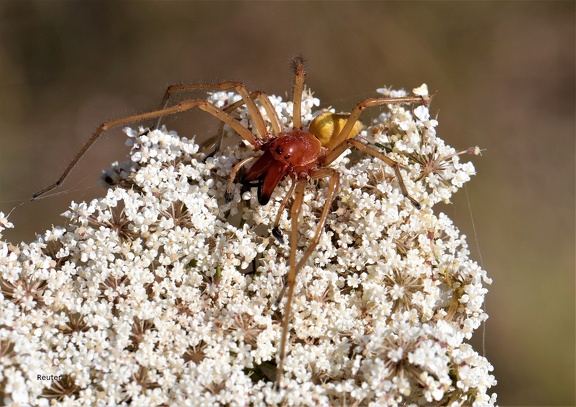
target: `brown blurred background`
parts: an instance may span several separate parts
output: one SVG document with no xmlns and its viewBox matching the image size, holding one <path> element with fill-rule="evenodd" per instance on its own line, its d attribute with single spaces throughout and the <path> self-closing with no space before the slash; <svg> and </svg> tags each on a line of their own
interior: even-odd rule
<svg viewBox="0 0 576 407">
<path fill-rule="evenodd" d="M 39 189 L 54 181 L 101 121 L 154 109 L 168 84 L 234 79 L 245 82 L 250 88 L 283 95 L 291 88 L 290 58 L 300 53 L 308 60 L 308 83 L 323 103 L 345 111 L 383 85 L 412 89 L 424 82 L 438 92 L 431 109 L 439 112 L 439 134 L 451 145 L 460 149 L 479 144 L 485 150 L 482 156 L 473 158 L 478 174 L 459 195 L 443 208 L 468 237 L 471 250 L 494 280 L 485 306 L 490 316 L 485 333 L 486 357 L 494 364 L 499 405 L 575 405 L 575 239 L 575 2 L 168 2 L 97 2 L 1 1 L 0 6 L 0 211 L 8 212 Z M 125 136 L 112 130 L 89 153 L 55 196 L 16 207 L 10 218 L 17 229 L 5 231 L 5 238 L 13 242 L 29 241 L 52 224 L 64 223 L 60 216 L 70 202 L 90 199 L 103 193 L 96 183 L 101 170 L 126 156 Z M 189 123 L 200 120 L 200 131 L 217 124 L 196 113 L 178 117 L 169 126 L 188 136 L 197 130 Z M 481 351 L 481 332 L 473 343 Z"/>
</svg>

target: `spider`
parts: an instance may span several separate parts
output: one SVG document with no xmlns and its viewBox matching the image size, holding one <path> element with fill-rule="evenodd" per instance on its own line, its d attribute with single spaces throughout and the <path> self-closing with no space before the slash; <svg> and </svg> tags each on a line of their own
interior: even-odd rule
<svg viewBox="0 0 576 407">
<path fill-rule="evenodd" d="M 290 211 L 291 221 L 289 267 L 285 282 L 276 301 L 276 307 L 286 297 L 282 322 L 275 383 L 277 389 L 282 377 L 296 277 L 313 252 L 319 241 L 335 194 L 339 186 L 339 172 L 328 166 L 351 147 L 380 159 L 394 170 L 402 194 L 419 210 L 420 204 L 409 195 L 400 172 L 400 164 L 356 138 L 362 127 L 359 117 L 366 108 L 393 104 L 429 104 L 429 98 L 424 96 L 410 96 L 394 98 L 383 97 L 366 99 L 358 103 L 350 114 L 323 113 L 318 116 L 304 129 L 302 123 L 302 99 L 306 73 L 303 59 L 297 56 L 293 61 L 294 78 L 292 95 L 293 107 L 293 124 L 291 128 L 284 128 L 268 96 L 261 91 L 249 92 L 243 83 L 230 81 L 213 84 L 172 85 L 167 88 L 158 110 L 108 121 L 102 123 L 69 164 L 57 181 L 34 194 L 32 200 L 36 199 L 60 185 L 91 146 L 103 132 L 115 127 L 174 114 L 198 108 L 210 113 L 222 122 L 222 128 L 226 123 L 255 150 L 263 151 L 262 155 L 249 157 L 237 163 L 231 171 L 224 196 L 229 201 L 233 198 L 232 187 L 240 169 L 252 161 L 256 161 L 240 178 L 240 183 L 250 188 L 257 187 L 258 204 L 266 205 L 278 184 L 285 178 L 290 178 L 291 186 L 282 201 L 272 228 L 272 233 L 281 243 L 283 238 L 278 226 L 283 212 L 293 196 Z M 297 262 L 296 255 L 299 216 L 303 203 L 305 190 L 311 180 L 321 179 L 328 178 L 327 196 L 313 237 L 305 251 Z M 185 91 L 221 91 L 233 89 L 241 96 L 241 100 L 222 109 L 205 100 L 197 99 L 186 100 L 167 108 L 170 97 L 175 93 Z M 256 135 L 232 116 L 232 111 L 242 105 L 246 106 L 256 131 Z M 268 131 L 264 117 L 257 106 L 256 101 L 264 108 L 270 125 Z M 219 149 L 223 132 L 221 130 L 216 149 Z"/>
</svg>

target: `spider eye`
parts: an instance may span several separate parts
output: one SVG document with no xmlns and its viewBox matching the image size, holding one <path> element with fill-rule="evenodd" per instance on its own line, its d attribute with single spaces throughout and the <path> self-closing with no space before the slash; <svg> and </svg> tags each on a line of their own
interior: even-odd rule
<svg viewBox="0 0 576 407">
<path fill-rule="evenodd" d="M 292 155 L 288 154 L 284 156 L 284 159 L 289 159 L 291 156 Z"/>
</svg>

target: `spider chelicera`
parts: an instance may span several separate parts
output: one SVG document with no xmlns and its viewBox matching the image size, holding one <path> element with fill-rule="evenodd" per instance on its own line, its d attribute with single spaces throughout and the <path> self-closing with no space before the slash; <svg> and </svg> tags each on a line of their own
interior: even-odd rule
<svg viewBox="0 0 576 407">
<path fill-rule="evenodd" d="M 225 195 L 226 200 L 232 200 L 232 186 L 240 169 L 251 161 L 257 160 L 240 178 L 240 182 L 245 186 L 258 188 L 258 200 L 261 205 L 266 205 L 277 185 L 288 176 L 291 181 L 291 185 L 281 204 L 272 229 L 272 234 L 282 242 L 282 234 L 278 227 L 282 213 L 293 196 L 290 212 L 291 222 L 289 268 L 285 283 L 276 302 L 276 306 L 286 296 L 277 369 L 276 386 L 281 381 L 296 277 L 318 244 L 333 199 L 339 185 L 339 172 L 328 166 L 351 147 L 378 158 L 393 168 L 402 193 L 416 208 L 420 208 L 419 203 L 408 194 L 400 172 L 400 164 L 385 155 L 355 138 L 362 126 L 358 119 L 365 108 L 394 104 L 427 104 L 430 98 L 423 96 L 390 97 L 369 98 L 359 102 L 350 114 L 323 113 L 316 117 L 305 130 L 302 125 L 302 98 L 306 74 L 303 59 L 297 56 L 293 61 L 294 79 L 292 99 L 293 103 L 293 128 L 284 128 L 268 96 L 261 91 L 249 92 L 244 84 L 230 81 L 213 84 L 174 85 L 167 88 L 158 110 L 108 121 L 101 125 L 76 155 L 56 182 L 35 193 L 31 199 L 36 199 L 57 187 L 62 183 L 81 158 L 102 133 L 111 128 L 199 108 L 211 114 L 230 127 L 256 150 L 264 151 L 262 155 L 247 158 L 237 163 L 231 172 Z M 313 237 L 301 258 L 297 261 L 296 256 L 298 223 L 306 189 L 310 179 L 314 180 L 325 177 L 329 180 L 326 200 Z M 183 101 L 174 106 L 166 107 L 171 96 L 175 93 L 185 91 L 220 91 L 234 89 L 243 99 L 222 109 L 205 100 L 193 99 Z M 242 105 L 246 106 L 256 131 L 256 136 L 231 115 L 232 111 Z M 270 132 L 255 100 L 264 108 L 269 123 Z"/>
</svg>

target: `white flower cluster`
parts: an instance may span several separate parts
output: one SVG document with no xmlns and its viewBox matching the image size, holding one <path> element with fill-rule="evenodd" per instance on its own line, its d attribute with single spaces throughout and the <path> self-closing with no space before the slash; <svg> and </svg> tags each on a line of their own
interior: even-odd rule
<svg viewBox="0 0 576 407">
<path fill-rule="evenodd" d="M 208 159 L 194 142 L 163 130 L 127 132 L 132 149 L 130 161 L 106 172 L 104 179 L 110 186 L 105 197 L 88 203 L 73 203 L 65 214 L 67 226 L 55 226 L 32 243 L 15 245 L 0 240 L 0 405 L 139 405 L 325 406 L 348 405 L 392 406 L 401 405 L 495 405 L 496 395 L 488 392 L 495 383 L 490 363 L 465 342 L 487 317 L 482 308 L 489 277 L 469 256 L 466 240 L 443 213 L 435 214 L 431 206 L 447 199 L 475 172 L 472 164 L 459 162 L 459 153 L 435 136 L 436 121 L 430 119 L 427 107 L 390 106 L 389 112 L 381 115 L 359 137 L 401 163 L 404 180 L 411 195 L 423 205 L 419 211 L 402 196 L 392 169 L 378 159 L 363 155 L 349 155 L 334 164 L 342 180 L 317 249 L 297 277 L 284 376 L 279 392 L 274 387 L 283 305 L 274 308 L 288 269 L 288 244 L 279 244 L 268 232 L 289 185 L 282 183 L 266 206 L 259 206 L 254 192 L 235 184 L 234 199 L 227 204 L 222 196 L 233 164 L 255 153 L 240 142 Z M 325 201 L 326 182 L 310 182 L 302 212 L 298 257 L 308 245 Z M 293 104 L 271 96 L 272 103 L 288 127 Z M 307 91 L 304 96 L 304 124 L 318 113 L 311 109 L 320 102 Z M 239 96 L 219 91 L 209 97 L 213 103 L 232 103 Z M 282 215 L 280 228 L 289 232 L 288 213 Z M 246 110 L 241 107 L 236 113 L 248 127 Z M 11 225 L 0 212 L 0 232 Z"/>
</svg>

